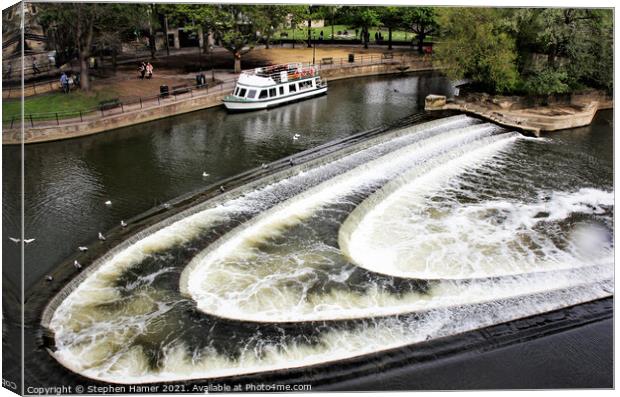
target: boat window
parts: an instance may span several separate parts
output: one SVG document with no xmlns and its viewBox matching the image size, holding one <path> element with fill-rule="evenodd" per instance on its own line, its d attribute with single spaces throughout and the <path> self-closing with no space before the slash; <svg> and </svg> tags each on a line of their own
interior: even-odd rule
<svg viewBox="0 0 620 397">
<path fill-rule="evenodd" d="M 259 97 L 259 99 L 267 98 L 267 90 L 261 90 Z"/>
<path fill-rule="evenodd" d="M 248 93 L 247 98 L 251 99 L 255 98 L 256 94 L 256 90 L 249 90 Z"/>
<path fill-rule="evenodd" d="M 284 95 L 284 88 L 285 87 L 281 86 L 279 88 L 279 93 L 280 95 Z"/>
<path fill-rule="evenodd" d="M 271 88 L 270 90 L 269 88 L 269 97 L 275 97 L 276 95 L 276 90 L 275 88 Z"/>
<path fill-rule="evenodd" d="M 239 93 L 239 97 L 245 97 L 245 95 L 247 91 L 244 87 L 243 89 L 241 89 Z"/>
<path fill-rule="evenodd" d="M 297 91 L 296 86 L 296 84 L 289 84 L 289 92 L 295 92 Z"/>
<path fill-rule="evenodd" d="M 240 87 L 236 87 L 234 92 L 233 94 L 234 96 L 238 96 L 239 88 Z"/>
<path fill-rule="evenodd" d="M 312 82 L 311 80 L 309 81 L 303 81 L 299 83 L 299 88 L 300 90 L 304 90 L 308 89 L 312 87 Z"/>
</svg>

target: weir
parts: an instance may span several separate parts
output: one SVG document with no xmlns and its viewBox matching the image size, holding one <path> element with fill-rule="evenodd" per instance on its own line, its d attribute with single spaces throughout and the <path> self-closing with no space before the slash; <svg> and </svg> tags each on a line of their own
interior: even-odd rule
<svg viewBox="0 0 620 397">
<path fill-rule="evenodd" d="M 54 332 L 56 350 L 51 354 L 68 369 L 87 377 L 114 383 L 141 383 L 222 377 L 324 364 L 452 335 L 613 295 L 613 242 L 610 238 L 613 215 L 613 193 L 594 188 L 564 189 L 523 180 L 523 174 L 512 170 L 531 161 L 519 153 L 528 146 L 548 144 L 545 140 L 534 142 L 502 128 L 462 115 L 396 129 L 347 146 L 231 190 L 177 214 L 138 233 L 102 256 L 61 292 L 44 311 L 42 324 Z"/>
</svg>

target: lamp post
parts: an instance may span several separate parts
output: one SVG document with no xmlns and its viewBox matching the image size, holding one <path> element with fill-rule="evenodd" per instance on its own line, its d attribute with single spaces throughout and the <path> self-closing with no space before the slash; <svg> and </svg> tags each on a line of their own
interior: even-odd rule
<svg viewBox="0 0 620 397">
<path fill-rule="evenodd" d="M 316 42 L 315 32 L 314 31 L 312 35 L 313 45 L 313 59 L 312 63 L 314 66 L 315 62 L 316 44 Z"/>
<path fill-rule="evenodd" d="M 211 45 L 209 45 L 210 55 L 211 71 L 212 77 L 212 81 L 215 81 L 214 72 L 213 54 L 214 47 L 211 43 Z"/>
</svg>

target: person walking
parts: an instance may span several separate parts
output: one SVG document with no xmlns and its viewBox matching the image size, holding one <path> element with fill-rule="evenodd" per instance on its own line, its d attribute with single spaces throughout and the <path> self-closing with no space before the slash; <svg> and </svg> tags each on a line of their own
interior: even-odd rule
<svg viewBox="0 0 620 397">
<path fill-rule="evenodd" d="M 64 93 L 68 93 L 69 91 L 69 81 L 67 76 L 65 72 L 63 72 L 60 78 L 60 81 L 62 89 Z"/>
<path fill-rule="evenodd" d="M 34 75 L 36 75 L 40 73 L 40 71 L 36 64 L 37 63 L 33 61 L 32 66 L 32 70 Z"/>
<path fill-rule="evenodd" d="M 146 71 L 146 64 L 143 62 L 142 61 L 138 69 L 140 75 L 139 77 L 140 79 L 144 79 Z"/>
<path fill-rule="evenodd" d="M 149 61 L 146 66 L 146 75 L 147 79 L 151 79 L 153 75 L 153 66 Z"/>
</svg>

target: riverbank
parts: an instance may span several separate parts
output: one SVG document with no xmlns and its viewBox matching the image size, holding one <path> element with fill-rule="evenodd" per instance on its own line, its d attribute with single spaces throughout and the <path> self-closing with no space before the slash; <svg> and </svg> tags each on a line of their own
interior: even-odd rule
<svg viewBox="0 0 620 397">
<path fill-rule="evenodd" d="M 210 90 L 202 90 L 178 95 L 164 99 L 158 99 L 145 103 L 141 101 L 130 106 L 123 107 L 104 112 L 87 117 L 82 117 L 66 120 L 51 120 L 47 122 L 36 122 L 25 120 L 24 131 L 23 139 L 25 144 L 44 142 L 81 137 L 155 120 L 222 105 L 222 98 L 234 88 L 234 81 L 228 81 Z M 328 65 L 320 65 L 321 76 L 329 81 L 359 77 L 429 71 L 435 70 L 432 63 L 416 55 L 408 56 L 403 55 L 387 58 L 380 55 L 364 59 L 359 59 L 353 64 L 338 61 Z M 4 128 L 3 137 L 3 145 L 22 144 L 21 128 L 14 126 L 14 128 Z"/>
<path fill-rule="evenodd" d="M 431 111 L 442 110 L 454 110 L 484 118 L 497 124 L 539 137 L 542 133 L 580 127 L 590 125 L 598 110 L 613 109 L 613 99 L 598 91 L 590 91 L 573 95 L 567 100 L 554 102 L 544 106 L 528 105 L 525 97 L 502 97 L 476 93 L 450 101 L 444 96 L 438 95 L 429 95 L 425 102 L 425 110 Z"/>
</svg>

